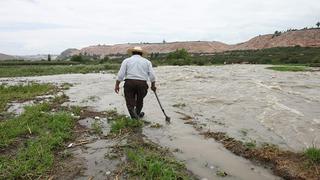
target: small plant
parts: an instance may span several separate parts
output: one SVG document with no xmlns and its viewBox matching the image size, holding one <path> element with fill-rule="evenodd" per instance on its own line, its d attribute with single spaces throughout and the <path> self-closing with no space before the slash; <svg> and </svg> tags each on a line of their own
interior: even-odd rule
<svg viewBox="0 0 320 180">
<path fill-rule="evenodd" d="M 121 131 L 126 129 L 127 130 L 133 130 L 131 129 L 142 127 L 143 123 L 141 120 L 134 120 L 122 115 L 115 118 L 111 125 L 111 129 L 110 132 L 113 133 L 117 134 Z"/>
<path fill-rule="evenodd" d="M 158 123 L 156 123 L 151 125 L 150 124 L 150 128 L 158 128 L 156 129 L 161 128 L 164 126 Z"/>
<path fill-rule="evenodd" d="M 91 126 L 94 132 L 95 133 L 99 135 L 103 133 L 102 130 L 101 123 L 100 125 L 99 121 L 95 120 L 94 123 L 93 122 Z"/>
<path fill-rule="evenodd" d="M 311 148 L 307 148 L 304 153 L 305 156 L 313 162 L 316 163 L 320 163 L 320 149 L 315 147 L 309 147 Z"/>
<path fill-rule="evenodd" d="M 82 109 L 80 106 L 71 106 L 71 112 L 75 114 L 73 115 L 80 116 Z"/>
<path fill-rule="evenodd" d="M 240 132 L 243 136 L 247 136 L 248 132 L 248 130 L 246 129 L 241 129 Z"/>
<path fill-rule="evenodd" d="M 186 104 L 184 103 L 178 103 L 171 106 L 181 108 L 186 106 Z"/>
<path fill-rule="evenodd" d="M 250 142 L 248 142 L 244 143 L 245 147 L 250 148 L 248 149 L 252 149 L 256 147 L 256 142 L 254 141 Z"/>
<path fill-rule="evenodd" d="M 218 170 L 216 173 L 217 176 L 222 177 L 226 177 L 228 174 L 224 171 Z"/>
</svg>

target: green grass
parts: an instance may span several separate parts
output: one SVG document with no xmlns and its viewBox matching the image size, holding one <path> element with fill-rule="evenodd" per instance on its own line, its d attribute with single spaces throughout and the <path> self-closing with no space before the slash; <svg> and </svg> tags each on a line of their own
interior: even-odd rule
<svg viewBox="0 0 320 180">
<path fill-rule="evenodd" d="M 175 160 L 171 157 L 165 156 L 163 150 L 155 149 L 150 149 L 143 147 L 137 147 L 133 149 L 128 149 L 126 152 L 130 164 L 128 169 L 131 176 L 136 177 L 139 179 L 146 179 L 144 180 L 153 179 L 165 180 L 178 179 L 192 179 L 185 173 L 185 165 Z"/>
<path fill-rule="evenodd" d="M 0 68 L 0 77 L 12 77 L 31 76 L 52 75 L 59 74 L 80 73 L 88 73 L 97 72 L 105 70 L 114 70 L 119 68 L 119 64 L 100 64 L 98 65 L 56 65 L 52 66 L 44 65 L 14 66 L 6 66 L 8 67 L 2 66 Z"/>
<path fill-rule="evenodd" d="M 304 153 L 305 156 L 310 160 L 315 163 L 320 163 L 320 149 L 315 147 L 311 147 L 311 148 L 306 149 Z"/>
<path fill-rule="evenodd" d="M 255 141 L 251 141 L 253 142 L 246 142 L 245 141 L 244 146 L 250 149 L 253 149 L 257 147 L 255 146 L 257 146 Z"/>
<path fill-rule="evenodd" d="M 113 118 L 113 121 L 111 125 L 111 129 L 110 132 L 113 133 L 117 134 L 124 130 L 133 129 L 142 127 L 143 123 L 141 120 L 134 120 L 130 118 L 123 115 L 117 115 L 117 116 Z"/>
<path fill-rule="evenodd" d="M 8 151 L 10 155 L 2 154 L 0 156 L 0 179 L 36 179 L 47 173 L 53 167 L 55 155 L 55 151 L 61 148 L 65 141 L 71 138 L 72 134 L 72 129 L 74 125 L 74 121 L 70 114 L 71 113 L 61 112 L 54 113 L 50 112 L 50 104 L 46 103 L 28 107 L 27 106 L 23 114 L 11 120 L 0 122 L 0 150 L 4 152 Z"/>
<path fill-rule="evenodd" d="M 46 94 L 55 88 L 53 85 L 47 84 L 39 84 L 32 83 L 32 84 L 8 86 L 10 85 L 0 85 L 0 113 L 4 111 L 5 111 L 6 107 L 7 107 L 7 103 L 18 100 L 23 101 L 33 99 L 34 97 Z"/>
<path fill-rule="evenodd" d="M 100 121 L 95 120 L 93 124 L 92 122 L 91 128 L 93 129 L 94 133 L 95 133 L 99 135 L 103 133 L 101 125 L 99 122 Z"/>
<path fill-rule="evenodd" d="M 277 71 L 286 71 L 295 72 L 304 71 L 308 71 L 308 68 L 305 66 L 293 66 L 289 65 L 291 66 L 279 66 L 267 67 L 267 69 L 269 69 Z"/>
</svg>

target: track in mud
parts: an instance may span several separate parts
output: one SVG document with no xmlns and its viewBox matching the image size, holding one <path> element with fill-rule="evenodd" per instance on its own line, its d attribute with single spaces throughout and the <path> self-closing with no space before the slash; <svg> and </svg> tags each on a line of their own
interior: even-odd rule
<svg viewBox="0 0 320 180">
<path fill-rule="evenodd" d="M 215 169 L 221 169 L 231 175 L 226 179 L 277 179 L 269 170 L 260 167 L 227 151 L 222 145 L 212 140 L 207 140 L 199 135 L 193 128 L 186 125 L 181 119 L 181 114 L 175 112 L 188 113 L 204 127 L 213 131 L 225 132 L 232 137 L 242 141 L 253 141 L 258 144 L 266 142 L 278 145 L 282 148 L 298 151 L 314 143 L 319 143 L 317 139 L 320 133 L 319 109 L 320 105 L 320 81 L 320 74 L 316 72 L 286 73 L 263 69 L 267 66 L 243 65 L 231 65 L 229 66 L 192 67 L 160 67 L 155 69 L 160 82 L 159 95 L 167 112 L 172 118 L 171 126 L 165 125 L 164 119 L 152 93 L 148 95 L 145 101 L 146 120 L 161 124 L 163 128 L 144 128 L 143 133 L 151 140 L 172 150 L 178 149 L 182 150 L 174 153 L 177 158 L 185 161 L 189 170 L 203 178 L 217 178 Z M 71 105 L 91 106 L 97 111 L 102 111 L 116 107 L 121 113 L 126 113 L 125 105 L 123 97 L 115 95 L 113 91 L 115 76 L 111 74 L 72 74 L 68 75 L 45 76 L 39 77 L 1 79 L 6 82 L 25 80 L 58 83 L 70 83 L 74 85 L 65 93 L 70 97 Z"/>
</svg>

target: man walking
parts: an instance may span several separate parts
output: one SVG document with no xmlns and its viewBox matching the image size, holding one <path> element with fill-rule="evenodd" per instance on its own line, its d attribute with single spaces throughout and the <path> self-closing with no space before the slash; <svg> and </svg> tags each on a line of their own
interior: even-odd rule
<svg viewBox="0 0 320 180">
<path fill-rule="evenodd" d="M 143 117 L 144 113 L 142 112 L 143 104 L 143 100 L 146 95 L 148 90 L 148 86 L 147 81 L 150 80 L 151 84 L 151 90 L 156 91 L 155 81 L 155 77 L 151 62 L 142 56 L 146 53 L 141 47 L 136 47 L 128 49 L 128 54 L 132 56 L 124 60 L 121 65 L 116 82 L 114 91 L 119 94 L 120 87 L 120 83 L 124 80 L 125 82 L 124 87 L 124 91 L 127 108 L 132 119 L 138 119 Z"/>
</svg>

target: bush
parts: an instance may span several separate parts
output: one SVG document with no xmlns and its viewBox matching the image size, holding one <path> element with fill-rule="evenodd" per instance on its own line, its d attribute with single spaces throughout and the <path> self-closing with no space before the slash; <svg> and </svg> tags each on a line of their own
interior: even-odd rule
<svg viewBox="0 0 320 180">
<path fill-rule="evenodd" d="M 167 59 L 171 60 L 174 59 L 181 59 L 185 60 L 190 59 L 190 54 L 186 51 L 188 50 L 182 49 L 177 49 L 176 51 L 172 52 L 167 55 Z"/>
<path fill-rule="evenodd" d="M 70 60 L 74 62 L 84 63 L 85 61 L 85 60 L 82 55 L 76 55 L 72 56 Z"/>
</svg>

